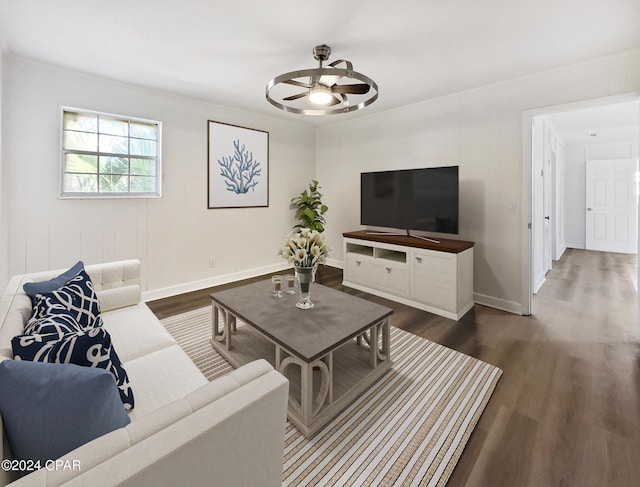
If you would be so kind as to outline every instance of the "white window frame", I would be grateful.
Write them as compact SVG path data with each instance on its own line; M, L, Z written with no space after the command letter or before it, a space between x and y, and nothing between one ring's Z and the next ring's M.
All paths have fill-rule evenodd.
M60 114L60 187L59 199L113 199L132 198L136 199L141 198L160 198L162 194L162 181L163 177L162 168L162 122L158 121L110 113L76 108L61 105ZM122 158L123 154L119 154L101 153L99 146L96 152L90 151L86 152L82 151L65 150L64 145L64 112L94 115L101 117L112 118L130 122L134 122L157 125L156 155L156 191L152 192L77 192L65 191L65 154L70 153L80 153L99 156L102 155L111 155ZM133 157L130 153L124 157Z

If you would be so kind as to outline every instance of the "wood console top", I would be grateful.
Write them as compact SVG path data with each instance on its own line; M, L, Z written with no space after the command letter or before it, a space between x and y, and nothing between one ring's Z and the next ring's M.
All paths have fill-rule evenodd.
M397 245L454 253L459 253L474 246L474 242L434 238L441 243L435 243L413 237L407 236L372 234L367 231L366 230L343 233L343 237L370 241Z

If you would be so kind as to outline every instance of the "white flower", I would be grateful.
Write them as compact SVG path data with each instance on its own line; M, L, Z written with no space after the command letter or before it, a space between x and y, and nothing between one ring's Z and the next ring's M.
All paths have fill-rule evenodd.
M311 255L315 258L317 258L321 255L321 251L319 246L315 245L311 247L311 252L310 250Z
M295 253L295 257L296 261L301 262L303 262L307 256L307 250L303 248L298 248Z
M290 264L307 267L312 266L319 262L324 262L329 250L323 235L316 231L312 231L307 228L303 228L296 231L290 231L281 244L278 254L288 261Z

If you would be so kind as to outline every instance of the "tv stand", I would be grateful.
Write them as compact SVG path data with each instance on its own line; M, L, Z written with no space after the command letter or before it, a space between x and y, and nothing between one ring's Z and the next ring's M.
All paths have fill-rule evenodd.
M344 267L343 285L367 292L452 319L458 320L473 307L473 242L443 239L435 242L428 238L403 234L393 235L381 232L358 231L343 233Z

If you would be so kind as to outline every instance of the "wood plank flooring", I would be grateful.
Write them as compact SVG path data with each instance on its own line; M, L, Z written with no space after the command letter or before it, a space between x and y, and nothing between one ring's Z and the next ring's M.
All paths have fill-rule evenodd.
M319 270L319 283L393 307L392 325L498 366L504 373L447 486L595 486L640 486L640 345L637 339L637 256L568 249L548 274L546 283L534 298L533 316L524 317L477 305L458 322L341 286L342 271L328 266ZM157 316L165 317L210 304L210 289L148 303Z

